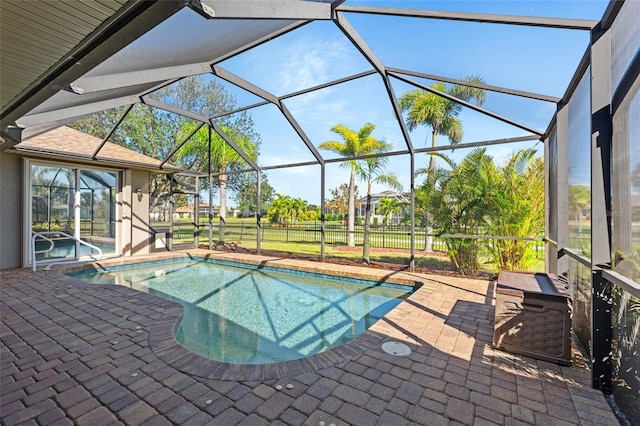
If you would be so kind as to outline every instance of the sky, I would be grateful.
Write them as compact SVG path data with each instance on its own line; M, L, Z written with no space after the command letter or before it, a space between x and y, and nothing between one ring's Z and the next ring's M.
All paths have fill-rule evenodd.
M588 44L589 31L553 29L519 26L345 13L345 18L385 66L457 79L479 75L486 84L561 98ZM220 63L221 67L275 95L280 96L373 69L371 65L332 21L315 21ZM339 155L317 148L325 141L341 139L329 129L338 123L356 131L368 122L376 125L373 136L391 144L394 151L406 151L407 147L381 76L374 74L341 84L286 99L282 103L293 115L309 140L325 159L338 159ZM555 1L448 1L348 0L343 4L403 8L599 20L608 4L607 0ZM262 167L315 161L315 157L275 105L267 105L248 110L261 141L259 163ZM489 92L482 108L544 133L557 107L552 103L493 92ZM263 172L275 191L319 205L321 197L320 165L270 170ZM464 131L462 143L476 142L530 135L528 131L464 107L459 115ZM327 163L325 170L325 198L330 199L329 190L349 181L349 170L340 163ZM543 143L533 142L488 146L487 151L500 165L516 150L533 147L542 155ZM406 192L410 184L410 160L408 155L389 157L386 170L396 173ZM238 107L253 105L262 99L210 74L206 78L218 80L236 99ZM416 150L430 145L430 130L423 126L410 132L411 143ZM391 77L391 85L396 97L417 87ZM468 153L469 148L443 152L458 162ZM416 154L415 168L427 167L429 156ZM410 77L415 82L428 86L435 81ZM438 145L450 145L446 137L438 136ZM374 184L373 192L379 192L388 188ZM359 194L364 195L366 190L363 183L359 183ZM220 25L233 26L233 21L219 21Z
M588 31L551 29L531 27L368 15L348 13L345 18L386 66L459 79L473 75L481 76L487 84L558 97L562 96L588 44ZM276 95L283 95L372 69L371 65L332 22L321 21L312 23L221 63L220 66ZM407 149L381 77L373 75L285 100L285 104L315 147L328 140L341 140L329 130L334 124L343 124L355 131L368 122L376 125L374 136L392 144L394 152ZM476 12L599 20L606 8L608 1L484 1L464 2L380 1L348 1L344 4ZM261 135L260 166L313 161L314 156L274 105L250 109L257 132ZM490 91L483 108L544 133L555 111L555 104ZM307 166L265 171L266 176L276 192L302 198L313 204L320 204L320 166ZM527 131L463 107L460 117L464 130L463 143L530 135ZM535 146L541 156L544 148L540 141L490 146L486 149L499 165L516 150ZM332 162L326 166L326 199L330 198L329 190L348 182L348 169ZM409 156L390 157L386 169L397 174L405 190L409 190L410 176ZM252 105L260 99L223 81L228 91L236 97L239 106ZM431 143L428 128L422 127L410 133L414 148L422 148ZM397 97L416 87L392 78L392 87ZM459 162L469 149L444 152ZM418 154L414 167L426 167L429 156ZM326 159L339 158L335 153L319 150ZM431 85L434 81L411 78L421 84ZM450 144L445 136L439 136L439 145ZM377 185L372 190L378 192L389 188ZM364 183L359 183L360 195L365 195Z

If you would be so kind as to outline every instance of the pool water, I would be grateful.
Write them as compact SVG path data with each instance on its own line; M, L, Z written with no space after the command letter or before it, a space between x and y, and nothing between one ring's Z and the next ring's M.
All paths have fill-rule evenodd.
M262 364L296 359L318 353L346 342L361 334L392 309L413 291L413 287L345 279L337 279L324 275L290 272L273 268L241 267L201 260L184 260L115 268L105 272L75 274L76 278L95 283L124 285L180 303L184 308L184 315L176 332L176 339L188 349L205 357L224 362L247 364Z
M69 257L75 257L75 241L67 239L55 239L53 249L42 253L37 253L36 256L37 260L52 258ZM94 241L85 239L85 241L101 249L103 254L115 252L115 243L111 242ZM79 245L80 251L80 256L94 255L98 252L85 245ZM36 251L44 250L48 250L50 246L50 242L38 240L40 241L36 241Z

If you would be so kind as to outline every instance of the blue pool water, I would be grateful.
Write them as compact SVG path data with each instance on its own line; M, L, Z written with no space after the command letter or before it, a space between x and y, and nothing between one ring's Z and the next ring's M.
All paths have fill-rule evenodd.
M41 260L46 258L71 257L75 257L75 242L68 239L55 239L53 249L42 253L37 253L36 256L37 260ZM93 241L87 240L87 242L101 249L103 253L111 253L115 252L115 243L111 242ZM96 254L98 252L85 245L80 245L80 256ZM44 250L48 250L50 246L49 241L36 241L36 251Z
M413 291L412 287L347 279L332 279L325 275L291 272L273 268L241 267L201 260L182 260L158 263L139 264L134 267L119 267L103 272L74 274L77 278L94 283L124 285L180 303L184 308L184 315L176 333L177 340L188 349L205 357L225 362L248 364L261 364L295 359L321 352L346 342L361 334L392 309Z

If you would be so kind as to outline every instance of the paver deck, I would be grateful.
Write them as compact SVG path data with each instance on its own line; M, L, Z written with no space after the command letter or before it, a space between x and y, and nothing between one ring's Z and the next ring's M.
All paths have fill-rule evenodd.
M216 376L212 365L179 350L169 338L156 339L157 334L174 326L177 304L121 286L87 285L56 271L34 273L26 269L0 270L1 313L0 346L0 418L2 425L30 424L99 426L109 424L146 425L180 424L189 425L328 425L527 425L614 425L619 423L602 394L590 387L590 372L578 351L574 351L572 368L494 350L491 345L493 329L493 286L489 281L405 273L400 274L294 260L241 256L254 263L278 263L305 270L329 270L341 274L400 278L423 283L422 287L368 331L364 341L335 352L322 362L287 363L253 370L251 375L234 366L228 366L229 374ZM409 356L389 355L380 348L387 340L405 343L413 350ZM237 259L240 255L212 254L219 257Z

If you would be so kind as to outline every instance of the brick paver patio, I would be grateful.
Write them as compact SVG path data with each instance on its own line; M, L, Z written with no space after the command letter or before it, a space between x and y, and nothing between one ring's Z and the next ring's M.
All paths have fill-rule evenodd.
M574 351L574 367L564 367L491 349L494 310L492 284L482 280L402 273L403 278L423 282L423 286L373 327L363 343L335 353L327 364L308 362L276 365L274 377L263 368L254 368L249 379L222 380L205 367L198 374L197 359L190 359L188 369L184 360L153 340L152 334L173 324L167 317L175 313L177 304L121 286L100 286L83 284L56 271L47 272L18 269L0 271L1 309L1 421L3 425L102 425L113 424L146 425L180 424L189 425L331 425L521 425L619 424L602 394L590 387L590 373L578 351ZM379 345L387 340L407 343L413 351L407 356L388 355ZM339 266L289 260L281 262L304 269L323 268L336 271ZM342 274L390 274L385 272L342 267ZM247 374L234 368L233 374ZM299 365L307 366L301 375Z

